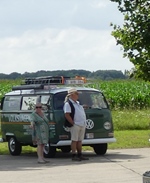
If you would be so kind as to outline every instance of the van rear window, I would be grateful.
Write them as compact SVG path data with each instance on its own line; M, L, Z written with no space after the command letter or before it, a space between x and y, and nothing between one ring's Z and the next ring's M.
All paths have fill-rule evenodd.
M6 111L11 111L20 110L21 98L21 96L5 96L5 97L3 105L3 110Z

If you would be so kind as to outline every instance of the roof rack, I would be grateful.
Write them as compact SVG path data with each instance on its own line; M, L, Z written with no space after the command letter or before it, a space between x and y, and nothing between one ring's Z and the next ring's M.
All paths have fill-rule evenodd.
M36 84L64 84L64 80L67 79L71 78L70 77L56 76L45 76L47 77L42 77L30 78L26 78L24 82L25 82L25 85Z
M77 76L74 78L67 77L63 76L45 76L47 77L42 77L30 78L26 78L24 82L26 84L24 85L37 84L43 84L45 85L58 84L56 85L60 84L64 85L65 84L82 84L86 83L86 79L85 77Z
M12 87L12 91L19 90L24 90L35 89L33 90L39 89L37 90L42 89L44 89L44 85L40 84L35 84L37 85L34 84L30 84L32 85L24 85L14 86Z
M84 77L77 76L74 78L67 77L63 76L44 76L44 77L28 78L25 79L23 84L19 86L16 86L12 87L13 92L15 90L21 90L36 89L34 90L39 89L43 89L50 88L48 89L52 88L49 86L59 85L77 85L86 83L86 78ZM49 87L46 87L44 86L48 86Z

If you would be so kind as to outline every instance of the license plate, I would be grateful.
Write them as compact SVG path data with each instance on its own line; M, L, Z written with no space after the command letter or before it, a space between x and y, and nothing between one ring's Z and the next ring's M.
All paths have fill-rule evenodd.
M89 139L94 138L94 134L92 133L86 133L86 138Z

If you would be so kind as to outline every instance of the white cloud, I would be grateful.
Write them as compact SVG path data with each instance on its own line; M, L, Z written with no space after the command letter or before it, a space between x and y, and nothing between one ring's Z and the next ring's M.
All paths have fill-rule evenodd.
M94 8L101 8L99 9L107 7L110 3L113 4L109 1L105 0L98 1L100 0L94 0L90 2L90 5Z
M115 47L115 42L113 37L109 35L109 32L104 31L100 31L88 30L76 28L72 28L68 29L61 30L51 29L47 29L40 31L31 31L25 32L22 36L18 37L3 39L0 40L0 50L3 50L0 54L1 61L3 62L3 68L1 68L1 72L9 73L14 71L23 73L24 72L34 72L38 70L58 70L79 69L83 69L87 70L92 71L107 69L117 69L122 70L130 68L131 64L128 63L129 67L123 62L121 57L118 57L118 51Z
M0 73L22 72L20 73L29 72L35 72L39 70L54 70L83 69L91 71L111 69L121 70L123 71L126 69L130 70L133 66L128 60L122 58L122 51L120 51L119 46L116 46L114 38L111 35L111 31L110 22L117 23L122 23L122 17L117 10L116 5L108 0L75 0L71 1L67 0L15 0L8 0L6 1L2 0L0 3L0 23L1 27L0 32L0 63L4 66L0 68Z

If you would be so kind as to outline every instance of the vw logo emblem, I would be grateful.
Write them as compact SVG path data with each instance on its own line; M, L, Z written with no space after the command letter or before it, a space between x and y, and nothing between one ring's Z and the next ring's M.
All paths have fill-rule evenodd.
M87 119L86 122L86 128L88 129L92 129L94 127L94 123L91 119Z

